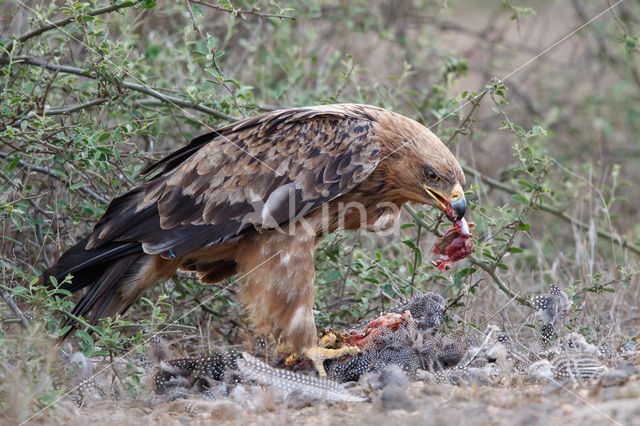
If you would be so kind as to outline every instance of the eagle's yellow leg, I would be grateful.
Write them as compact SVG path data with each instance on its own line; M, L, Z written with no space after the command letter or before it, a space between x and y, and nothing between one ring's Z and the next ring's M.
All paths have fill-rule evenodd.
M320 377L326 377L326 372L323 364L325 360L339 358L346 355L357 355L361 350L356 346L346 346L336 349L323 348L318 346L310 349L305 352L305 357L312 361Z
M331 348L336 344L337 338L334 333L328 333L321 338L318 342L318 345L307 350L302 356L297 353L293 353L286 359L285 364L288 366L292 366L301 359L309 359L313 364L320 377L326 377L327 375L324 366L324 361L331 359L336 359L345 356L358 354L361 350L356 346L344 346L337 348Z

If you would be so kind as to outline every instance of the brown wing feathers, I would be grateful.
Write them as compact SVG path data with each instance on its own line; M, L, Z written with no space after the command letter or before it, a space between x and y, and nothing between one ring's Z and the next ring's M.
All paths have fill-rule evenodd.
M166 258L179 257L198 249L241 236L254 228L268 228L291 219L288 194L292 194L295 201L294 215L303 214L340 195L350 191L363 181L376 167L380 157L380 146L371 139L373 116L362 106L335 105L277 111L249 118L200 137L146 169L145 174L159 173L127 193L114 199L90 236L64 254L56 267L50 269L61 279L68 273L82 278L81 282L75 281L67 288L74 291L88 285L93 285L76 308L73 314L101 313L118 283L140 256L158 254Z
M219 136L203 145L181 164L117 199L97 225L87 248L99 247L102 241L119 240L135 240L142 243L146 254L161 254L166 258L183 255L206 244L224 242L245 232L255 224L262 226L261 210L275 191L288 185L295 196L294 212L299 214L352 189L372 172L379 158L379 147L366 143L371 124L366 120L322 112L301 109L253 118L218 131ZM269 210L277 225L291 218L288 195L280 205ZM174 161L168 160L166 168Z

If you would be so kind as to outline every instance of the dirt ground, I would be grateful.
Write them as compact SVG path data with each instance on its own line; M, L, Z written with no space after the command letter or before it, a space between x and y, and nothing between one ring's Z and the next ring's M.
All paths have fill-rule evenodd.
M120 406L112 404L98 405L76 411L68 418L69 424L84 424L97 422L106 425L141 424L206 424L212 422L222 424L303 424L314 425L359 424L382 425L391 423L412 425L437 424L459 425L494 424L562 424L566 425L605 424L640 425L640 384L637 380L622 387L614 389L565 389L551 385L516 388L495 388L483 386L460 387L433 385L416 382L410 385L408 393L415 408L395 408L394 403L384 402L378 394L371 401L359 403L331 403L308 401L308 406L296 409L288 407L286 403L277 403L254 410L228 399L213 401L201 399L187 399L161 403L153 407ZM265 401L273 397L268 391L264 391ZM188 412L195 406L198 412Z
M498 385L479 385L475 382L465 386L426 383L422 381L412 382L406 389L388 388L370 393L366 402L326 402L293 395L286 395L275 389L240 385L227 397L212 399L194 396L159 402L160 397L152 397L149 403L131 402L116 403L104 400L89 401L84 408L78 408L70 402L66 402L56 410L56 422L74 425L98 423L105 425L148 424L289 424L322 425L353 424L386 425L390 424L419 425L445 424L449 425L512 424L540 425L553 424L571 425L640 424L640 381L636 375L626 379L617 379L615 374L608 373L596 383L581 386L553 381L535 384L525 384L522 378L513 379L513 383Z

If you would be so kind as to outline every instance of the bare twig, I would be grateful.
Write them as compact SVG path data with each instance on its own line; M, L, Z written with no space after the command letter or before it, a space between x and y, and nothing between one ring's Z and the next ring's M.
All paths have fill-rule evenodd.
M172 105L189 108L206 113L217 118L229 121L234 121L238 120L234 117L204 105L191 101L163 94L154 89L144 85L125 81L122 86L132 90L144 93L150 96ZM12 65L18 65L23 64L37 66L56 71L77 75L93 79L98 79L97 75L92 73L88 70L76 67L53 64L44 61L29 57L13 58ZM0 66L9 63L9 58L4 58L0 57Z
M243 15L250 15L259 17L260 19L271 18L283 19L296 20L296 17L287 15L266 13L260 12L256 9L250 10L233 9L229 9L223 6L211 4L204 1L196 0L189 0L189 2L201 5L213 9L220 11L238 16L243 18Z
M23 117L11 124L13 126L17 126L26 119L29 119L37 115L47 115L51 116L56 115L65 115L94 106L102 104L110 100L109 98L102 97L83 103L64 108L52 109L45 106L39 112L34 110L30 111ZM63 148L53 145L34 137L40 143L46 146L50 149L57 151L63 150ZM0 130L4 129L3 125Z
M421 234L422 226L418 226L418 230L416 240L416 247L414 251L413 271L410 282L410 297L414 297L414 284L415 278L417 274L418 264L417 266L418 261L418 257L421 238Z
M220 83L222 86L231 96L237 111L238 110L244 119L244 115L238 104L236 96L233 90L229 86L225 80L224 73L222 69L219 65L216 59L217 49L213 48L206 47L211 50L211 65L218 74L219 75ZM191 2L189 0L185 0L185 3L190 14L191 19L194 30L199 33L203 41L206 41L207 39L202 31L199 26L194 12L191 6Z
M0 296L18 318L23 326L27 329L29 324L26 318L19 308L15 303L10 295L4 290L0 288Z
M198 26L196 17L191 6L191 1L189 0L185 0L185 3L189 12L192 22L193 28L199 33L203 40L205 37L199 26Z
M217 118L229 121L236 121L237 118L221 112L207 106L172 96L168 96L148 87L136 83L124 82L123 85L129 89L144 93L161 100L169 104L189 108L206 113Z
M461 291L459 295L453 301L448 304L447 309L448 309L455 306L465 295L480 284L484 279L485 278L479 278L475 283L470 286L466 292Z
M18 166L40 173L59 179L61 178L53 171L47 167L40 166L31 164L19 159ZM109 202L106 198L90 189L85 187L80 187L79 190L83 192L102 204L108 204ZM8 158L8 154L4 152L0 152L0 158L4 159Z
M494 281L502 291L510 297L516 300L520 303L524 305L528 306L532 308L532 306L526 298L515 293L502 281L496 273L495 267L492 267L481 262L474 256L472 255L466 258L474 265L484 270Z
M335 96L335 100L337 101L342 94L348 83L349 79L353 72L355 68L356 64L355 60L352 59L351 64L345 76L343 83L340 88L337 92Z
M11 52L16 44L20 43L43 34L43 33L59 27L63 27L76 20L75 16L69 16L69 17L54 21L53 21L48 24L33 30L20 36L7 46L3 56L6 56L8 52ZM97 16L133 6L138 2L133 1L129 1L118 4L114 4L89 11L83 16Z
M472 118L473 114L479 106L481 100L486 94L488 90L485 89L477 95L474 99L470 101L472 106L472 107L465 117L462 122L455 130L453 134L449 137L445 143L448 146L454 140L457 135L461 133L468 128L468 124Z
M69 107L56 109L51 109L45 110L45 115L65 115L84 109L88 108L105 103L110 99L105 97L101 97L81 104L73 105Z

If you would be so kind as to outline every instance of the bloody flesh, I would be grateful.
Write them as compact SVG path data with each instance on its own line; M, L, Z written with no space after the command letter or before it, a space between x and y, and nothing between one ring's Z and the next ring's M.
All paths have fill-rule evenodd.
M397 313L389 313L372 320L362 329L342 334L343 339L345 344L356 346L362 349L377 336L387 329L395 332L402 323L408 320L411 316L410 311L406 311L401 314Z
M431 262L436 266L438 270L445 271L449 269L452 263L465 258L471 254L473 250L472 234L471 231L474 225L473 223L468 223L464 218L454 222L453 227L448 230L436 243L432 251L434 253L442 255L437 262Z

